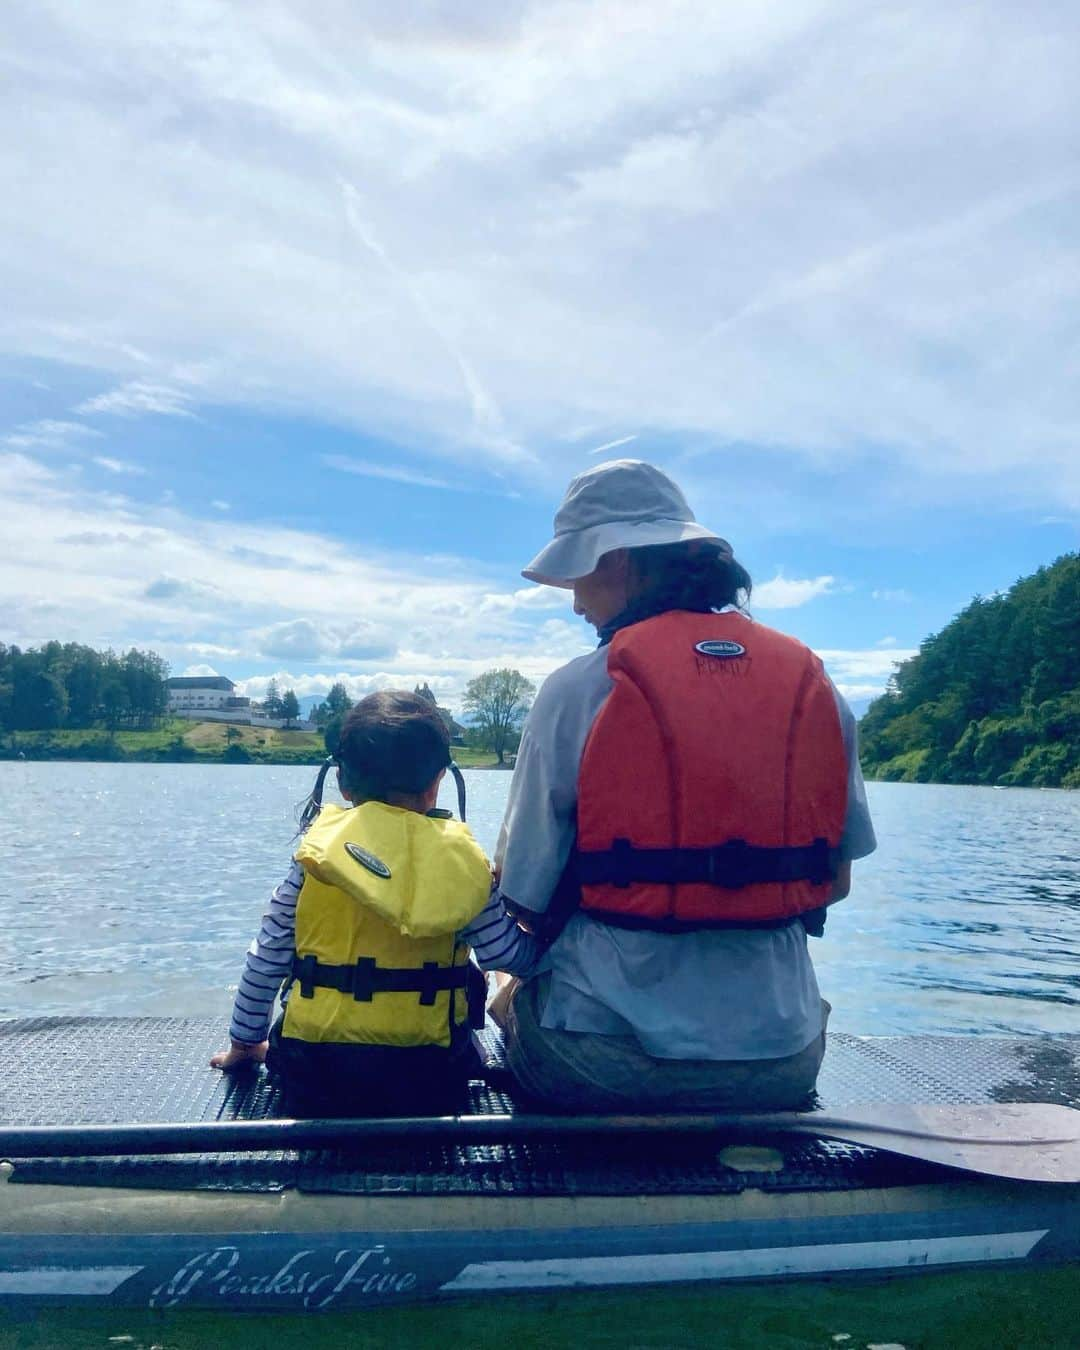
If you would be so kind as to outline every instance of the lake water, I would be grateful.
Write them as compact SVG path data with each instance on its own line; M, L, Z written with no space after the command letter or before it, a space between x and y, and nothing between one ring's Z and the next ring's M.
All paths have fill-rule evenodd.
M4 878L0 912L6 938L0 963L0 1015L220 1015L224 1032L244 950L257 928L266 897L287 868L298 806L310 788L314 769L288 767L0 762L0 873ZM825 938L811 943L823 993L833 1005L833 1029L865 1034L924 1033L1024 1034L1080 1030L1080 792L870 783L869 792L880 849L856 866L852 896L831 911ZM492 771L466 771L470 823L484 847L493 847L511 775ZM455 806L451 784L441 804Z
M1 957L0 1015L218 1015L223 1037L244 951L258 924L265 898L286 868L298 805L310 787L314 770L247 766L0 763L2 918L6 939ZM834 1005L832 1027L850 1032L1019 1034L1080 1030L1080 793L872 784L868 788L881 847L856 867L853 894L830 913L827 936L812 944L823 992ZM857 1279L799 1284L555 1294L311 1317L45 1309L23 1317L0 1308L0 1350L196 1350L228 1343L235 1350L340 1347L433 1347L456 1339L477 1348L618 1347L813 1347L819 1350L861 1350L865 1347L1065 1347L1075 1344L1080 1278L1070 1269L1045 1272L1003 1271L948 1272L907 1280ZM510 780L506 773L467 771L470 822L483 845L492 849Z

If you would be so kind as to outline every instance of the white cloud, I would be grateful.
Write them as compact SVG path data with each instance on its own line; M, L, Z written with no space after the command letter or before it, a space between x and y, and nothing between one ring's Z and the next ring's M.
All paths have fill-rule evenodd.
M104 456L93 456L92 462L114 474L143 475L147 472L145 468L132 462Z
M385 658L394 654L395 646L391 633L375 624L355 620L350 626L336 634L335 654L340 660L355 661L368 661Z
M41 419L24 425L0 439L0 443L15 449L66 449L81 440L88 438L102 438L102 433L83 424L61 419Z
M774 578L763 583L755 584L752 592L751 603L753 609L782 609L799 607L821 596L831 594L835 588L835 578L827 575L804 579L788 578L778 572Z
M369 661L393 656L396 647L388 629L362 621L354 621L347 626L315 622L305 617L271 625L252 634L260 655L267 658L311 662L326 660Z
M243 654L238 649L214 644L194 642L187 644L187 649L193 653L208 656L217 656L223 658L234 658ZM208 668L199 670L194 673L207 673ZM218 674L215 670L208 673ZM191 673L190 669L183 673Z
M834 680L836 687L858 717L865 709L865 705L885 692L884 684L866 683L856 683L840 680Z
M240 6L221 10L208 37L201 5L179 0L164 26L153 11L111 1L50 9L16 0L5 13L12 62L3 94L9 165L24 186L9 202L0 345L21 358L70 363L99 373L104 390L77 405L88 414L190 416L202 401L305 412L423 445L428 459L474 457L518 474L564 476L581 454L569 428L634 426L730 446L771 445L827 463L873 452L960 496L975 474L1016 484L1045 507L1080 504L1073 324L1080 291L1074 220L1080 201L1074 133L1080 55L1075 8L1050 0L951 7L920 0L900 8L831 0L637 5L530 0L510 6L422 7L406 17L366 2L313 17L284 0L267 17Z
M533 585L510 592L490 593L483 596L481 602L481 610L486 612L536 611L569 607L572 603L571 593L565 589L547 586Z
M206 610L222 603L226 599L218 587L206 581L187 580L163 574L145 586L141 594L143 599L157 603L180 606L188 609L192 607Z
M187 666L182 672L182 677L210 677L217 676L219 673L214 667L204 663L200 663Z
M916 654L916 649L896 649L885 651L876 648L863 650L817 650L830 674L838 684L850 684L855 681L861 687L871 688L879 692L884 688L885 681L898 665Z
M858 650L817 650L838 690L852 706L858 716L864 711L866 704L885 692L887 681L900 663L916 654L914 649L883 649L879 646L872 649Z
M98 414L109 414L128 416L152 414L164 416L191 417L190 396L184 392L151 382L135 380L109 391L85 400L78 404L75 411L83 415Z
M229 502L219 499L214 499L210 502L210 506L215 510L223 513L231 510L231 505Z
M0 484L6 479L25 487L57 477L55 471L29 456L16 452L14 453L0 454Z
M913 597L909 591L903 588L876 588L871 591L871 597L876 600L897 604L906 604L912 601Z
M254 635L259 644L259 655L272 658L296 659L302 661L315 661L325 654L327 646L326 636L318 626L308 619L296 619L274 625Z

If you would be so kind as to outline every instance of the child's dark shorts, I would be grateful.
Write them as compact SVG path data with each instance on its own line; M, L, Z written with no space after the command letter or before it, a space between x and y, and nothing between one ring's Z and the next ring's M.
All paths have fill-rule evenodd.
M460 1031L452 1047L406 1047L302 1042L282 1035L280 1017L270 1032L267 1065L282 1092L284 1113L304 1118L336 1118L358 1116L425 1115L456 1113L467 1106L469 1078L479 1076L483 1066L467 1027Z

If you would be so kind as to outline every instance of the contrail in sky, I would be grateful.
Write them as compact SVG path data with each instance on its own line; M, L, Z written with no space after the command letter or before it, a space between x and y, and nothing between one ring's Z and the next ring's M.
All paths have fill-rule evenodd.
M420 320L439 342L457 367L469 399L475 426L487 435L491 443L516 459L529 458L506 434L500 409L463 354L437 319L423 294L411 276L395 263L376 236L372 227L362 214L362 199L356 189L348 182L339 180L349 224L362 242L379 261L390 276L403 288Z
M589 451L589 455L595 455L621 446L630 443L638 438L637 434L632 434L609 442L599 446Z

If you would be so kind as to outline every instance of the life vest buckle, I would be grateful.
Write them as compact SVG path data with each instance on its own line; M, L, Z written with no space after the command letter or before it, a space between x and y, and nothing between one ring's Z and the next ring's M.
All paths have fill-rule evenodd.
M302 957L298 957L294 960L293 974L299 985L301 997L309 999L314 997L315 987L318 982L317 975L317 960L314 955L309 954Z
M441 988L445 987L439 967L436 962L424 962L419 975L419 1004L426 1007L435 1005L438 993Z
M750 884L751 860L750 847L744 839L735 838L707 850L706 867L706 879L709 884L725 889L738 889Z
M611 872L610 884L620 888L626 888L630 886L633 877L634 849L629 838L614 838L609 852Z
M815 886L822 885L834 879L837 870L839 854L838 850L830 850L828 839L817 836L809 850L808 880Z
M376 988L376 959L372 957L360 957L351 968L350 991L354 1000L360 1002L371 1002Z

